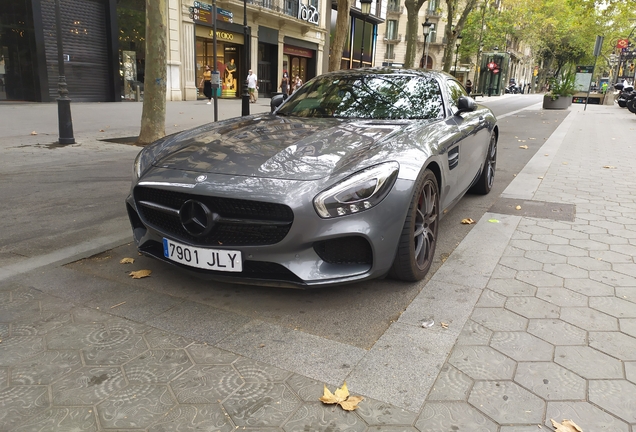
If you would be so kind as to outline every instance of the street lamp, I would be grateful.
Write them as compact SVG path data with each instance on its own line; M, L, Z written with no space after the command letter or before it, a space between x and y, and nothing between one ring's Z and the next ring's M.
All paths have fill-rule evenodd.
M422 60L422 64L424 69L427 69L428 57L428 36L430 33L432 24L434 23L429 22L428 18L427 17L424 23L422 23L424 38L424 42L425 46L424 51L424 55Z
M58 89L59 97L57 98L58 112L59 144L74 144L75 140L73 134L73 129L70 104L71 100L68 96L68 91L65 76L63 46L63 42L59 0L55 0L55 12L57 39L58 61Z
M243 28L244 42L244 62L246 70L243 72L245 77L242 96L242 116L246 116L250 115L250 106L249 108L250 98L248 84L247 72L250 68L250 42L248 34L247 13L247 0L243 0L243 6L244 18L243 22L244 30Z
M458 35L456 39L456 55L454 69L454 76L457 77L457 67L458 51L461 44L462 36L460 35Z
M364 44L365 30L366 22L366 18L370 13L372 0L360 0L361 4L361 13L363 17L363 28L362 32L361 53L360 62L359 64L361 68L363 66Z

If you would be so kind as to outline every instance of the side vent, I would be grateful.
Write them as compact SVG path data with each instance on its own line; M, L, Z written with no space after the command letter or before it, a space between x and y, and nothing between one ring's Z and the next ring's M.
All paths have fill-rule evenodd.
M458 165L459 161L459 146L456 146L448 151L448 154L449 170L455 169L454 168Z

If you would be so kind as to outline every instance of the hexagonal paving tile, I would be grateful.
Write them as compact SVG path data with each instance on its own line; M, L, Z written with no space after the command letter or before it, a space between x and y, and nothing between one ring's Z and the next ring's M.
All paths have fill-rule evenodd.
M398 425L412 425L417 416L415 413L393 406L385 402L375 400L370 398L366 398L358 405L358 409L354 412L363 419L368 425L373 426Z
M471 319L489 329L495 331L520 331L525 330L528 320L525 318L507 310L499 308L475 308L471 316Z
M543 271L560 277L565 279L578 278L587 278L589 273L587 270L568 264L543 264Z
M517 270L542 270L542 264L536 261L531 260L526 258L515 256L512 257L504 256L498 261L503 265L510 268Z
M509 423L540 423L543 418L543 413L545 409L545 402L535 395L531 393L514 383L506 381L480 381L475 383L468 400L472 405L500 424Z
M502 295L509 297L516 296L535 296L537 288L535 286L513 279L512 279L516 273L512 275L512 278L500 279L491 279L488 284L487 288Z
M19 320L15 320L12 324L12 336L29 336L42 335L72 322L72 317L71 313L44 312L36 316L25 317Z
M618 330L618 320L615 318L596 310L586 307L563 307L560 316L562 320L581 328L590 331L607 331Z
M503 307L506 301L506 297L494 291L488 289L484 289L476 305L478 307Z
M560 422L563 419L574 419L577 424L583 427L585 431L598 431L629 432L629 425L604 412L588 402L568 402L549 402L547 405L545 424L549 429L553 427L549 419L554 419Z
M0 345L0 366L11 366L16 364L20 364L29 358L45 350L44 338L40 336L21 336L17 337L10 337L3 339Z
M584 295L589 296L614 296L614 288L606 284L588 279L566 279L564 283L565 288L572 290Z
M48 390L48 386L10 386L0 390L0 430L7 431L13 430L17 425L41 412L48 408L50 404Z
M102 323L92 323L88 324L78 323L73 324L68 324L62 327L49 332L46 336L47 347L50 349L58 349L62 350L71 349L81 349L91 345L89 338L90 335L97 333L101 331L106 331L106 326Z
M511 379L514 373L515 362L490 347L482 346L456 346L451 353L448 362L464 373L476 380Z
M550 287L563 287L563 278L543 271L518 271L515 279L522 281L535 286Z
M82 367L81 359L78 351L48 350L40 353L28 359L26 359L12 369L11 380L13 385L46 385L65 375Z
M619 332L589 332L589 346L624 361L636 361L636 338L627 335Z
M636 423L636 404L633 397L627 395L636 395L636 385L625 380L592 380L589 384L589 400L607 411L628 422L632 423Z
M110 396L104 401L97 405L97 412L100 422L105 428L118 429L146 428L164 417L176 403L166 385L143 384L145 385L132 385Z
M536 235L532 235L532 240L538 242L542 243L546 245L565 245L569 244L569 240L567 238L561 237L554 235L548 234L546 235L540 234Z
M625 362L624 364L625 366L626 378L630 381L634 383L636 383L636 362Z
M287 386L281 383L262 382L258 383L247 383L223 402L223 406L235 424L240 427L269 427L282 426L285 421L300 405L300 401Z
M303 404L291 417L283 426L283 430L287 432L297 432L327 430L354 432L362 431L366 431L366 423L357 416L355 412L351 413L345 411L338 407L323 404L318 402Z
M192 344L192 341L181 336L166 332L152 328L143 335L151 349L169 349L184 348Z
M179 403L198 404L203 404L218 403L234 392L239 389L244 382L240 377L237 371L230 365L196 365L172 381L170 385Z
M419 418L415 425L421 432L433 432L457 430L463 430L479 432L493 432L497 431L497 425L487 418L481 413L465 402L426 402Z
M511 297L506 301L505 308L527 318L558 318L560 308L557 306L543 300L533 297Z
M555 362L568 369L573 371L585 379L608 379L623 378L623 369L620 361L594 349L586 346L558 346L555 350Z
M92 407L65 407L61 408L52 408L30 418L14 429L15 432L40 431L71 431L94 432L98 431L97 421L94 413Z
M239 358L239 356L224 350L205 344L192 344L185 349L190 353L195 363L200 364L230 364Z
M91 345L82 349L86 365L109 365L122 364L133 359L149 349L142 335L133 334L127 331L122 332L104 329L93 333L88 336Z
M528 325L528 333L532 334L554 345L585 345L587 342L587 332L577 327L557 319L531 319Z
M636 319L629 318L625 318L623 319L619 319L619 327L622 332L636 338Z
M457 345L488 345L493 332L485 327L479 324L474 321L469 319L464 326L456 342Z
M495 332L491 341L490 346L517 361L551 361L553 357L554 347L550 344L526 332Z
M561 307L584 307L588 305L588 297L566 288L560 288L553 287L549 288L538 288L536 297Z
M549 245L547 248L548 251L561 255L565 257L573 257L577 256L584 257L589 256L589 252L584 249L569 245Z
M473 384L473 380L468 376L449 364L445 364L442 368L427 398L430 401L465 401Z
M174 408L159 421L148 428L148 432L177 432L187 430L225 432L229 432L235 430L235 426L231 423L230 417L223 411L220 404L207 404L201 405L194 404L190 405L179 405Z
M111 394L125 387L126 383L122 372L120 368L115 366L109 367L84 367L60 379L51 385L53 405L60 406L81 406L94 405L107 397Z
M617 252L611 251L589 251L589 257L598 260L610 263L633 263L633 260L631 256L625 255ZM592 270L591 268L587 270Z
M124 366L124 370L130 383L136 384L151 383L167 383L175 377L192 366L191 362L185 351L181 349L165 349L161 350L151 350L144 353Z
M589 305L592 308L603 312L609 315L619 318L636 318L636 308L633 303L616 297L594 297L590 298Z
M612 271L589 271L589 278L615 287L624 286L636 286L636 278L627 275Z
M585 400L586 396L586 381L582 378L570 371L554 363L548 362L523 362L518 364L514 380L537 395L548 401L553 400Z
M567 257L567 263L573 266L586 270L611 270L613 265L609 262L591 257ZM587 275L583 276L587 278Z
M256 361L246 358L240 358L232 364L246 382L282 382L292 374L292 373L265 363Z
M524 255L527 258L544 264L555 263L566 263L568 259L564 256L553 252L547 251L526 251Z

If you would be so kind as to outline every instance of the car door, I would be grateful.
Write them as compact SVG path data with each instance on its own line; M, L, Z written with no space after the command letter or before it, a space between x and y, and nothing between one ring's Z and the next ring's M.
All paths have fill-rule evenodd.
M481 111L465 112L457 115L459 98L467 95L463 87L455 79L448 79L447 84L449 93L450 105L454 120L459 130L460 140L456 148L451 149L449 153L449 167L453 164L453 169L458 171L457 175L458 189L460 194L466 191L471 185L474 180L479 174L483 160L483 150L480 141L479 132L483 123L483 115Z

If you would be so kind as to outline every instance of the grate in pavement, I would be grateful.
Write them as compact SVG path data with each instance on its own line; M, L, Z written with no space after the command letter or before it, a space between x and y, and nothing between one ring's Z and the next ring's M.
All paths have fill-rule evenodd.
M496 213L529 217L568 221L574 221L576 206L572 204L557 203L541 201L536 201L506 198L500 198L489 210L489 212ZM517 205L521 207L519 210L516 209Z

